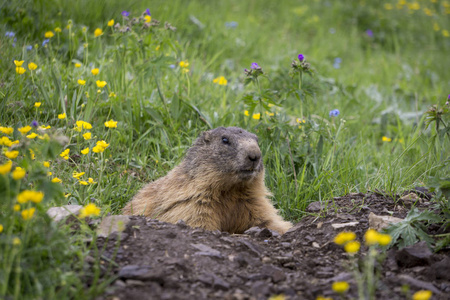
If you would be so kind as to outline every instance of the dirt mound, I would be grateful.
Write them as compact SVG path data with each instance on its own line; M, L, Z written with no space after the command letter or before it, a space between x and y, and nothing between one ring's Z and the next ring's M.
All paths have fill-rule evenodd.
M111 258L117 263L111 266L117 278L100 299L265 299L274 295L284 294L287 299L315 299L318 295L337 298L330 285L336 281L346 281L350 283L349 297L358 298L356 283L350 269L347 255L342 248L332 242L336 234L344 230L354 230L360 241L368 226L369 212L379 215L391 215L404 218L409 210L408 204L401 201L395 204L392 198L376 193L365 194L354 194L333 199L336 209L329 209L330 214L323 217L309 216L304 218L282 237L266 229L252 228L243 235L232 235L221 232L213 232L187 227L182 221L175 225L141 217L132 217L125 230L119 235L114 234L108 238L97 238L98 249L103 249L101 266L105 272ZM450 257L448 253L433 254L423 242L402 250L390 250L380 270L380 278L376 299L405 299L415 291L425 289L433 291L434 299L446 299L450 291ZM429 207L429 194L419 191L414 192L424 200L415 204L420 208ZM309 205L309 211L319 212L321 208L319 202ZM346 223L343 228L335 229L336 224ZM362 247L360 257L368 251ZM406 292L402 285L408 285L410 290Z

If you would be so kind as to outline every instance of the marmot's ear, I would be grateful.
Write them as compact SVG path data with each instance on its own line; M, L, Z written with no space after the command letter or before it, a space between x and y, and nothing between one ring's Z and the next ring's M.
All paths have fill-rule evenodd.
M211 140L211 135L210 131L204 131L206 132L202 132L201 136L202 140L206 143L209 143Z

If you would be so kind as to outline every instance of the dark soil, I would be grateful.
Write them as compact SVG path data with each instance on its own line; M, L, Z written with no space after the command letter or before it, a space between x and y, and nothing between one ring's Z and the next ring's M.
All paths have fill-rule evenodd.
M333 199L327 214L320 217L320 203L312 203L308 209L311 215L304 218L282 237L266 229L253 228L242 235L233 235L222 232L213 232L188 227L182 221L175 225L141 217L134 217L120 236L114 235L108 239L99 238L97 242L99 249L104 248L102 255L105 259L101 264L103 271L107 270L109 258L117 262L111 268L117 278L99 299L267 299L272 296L283 294L286 299L315 299L320 295L339 299L338 295L330 289L334 281L349 281L350 289L344 298L358 298L358 292L349 257L341 247L332 242L337 233L346 230L354 231L363 245L363 236L368 227L368 216L371 211L377 215L391 215L403 219L410 209L409 205L379 193L359 193ZM432 299L449 299L450 289L450 256L448 251L434 254L422 242L409 249L399 251L393 248L386 253L384 261L378 267L380 276L375 299L410 299L415 291L426 289L434 291ZM416 192L423 200L414 204L421 209L431 208L430 195L423 190ZM331 224L358 222L357 225L334 229ZM363 246L359 253L360 264L368 249Z

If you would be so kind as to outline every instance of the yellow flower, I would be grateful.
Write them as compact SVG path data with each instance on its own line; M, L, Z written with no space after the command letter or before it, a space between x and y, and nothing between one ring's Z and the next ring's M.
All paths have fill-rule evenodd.
M450 35L449 31L447 30L442 30L442 35L445 37L449 37Z
M98 28L96 30L95 28L94 35L95 37L99 37L99 36L103 35L103 33L102 29Z
M111 119L111 120L104 123L105 127L110 128L117 128L117 124L118 122Z
M26 203L30 201L35 203L39 203L43 200L44 194L43 192L27 190L25 190L18 194L17 198L17 202L21 204L22 204Z
M151 21L151 16L147 15L144 16L145 23L150 23Z
M19 204L15 204L13 207L13 210L16 211L20 211L21 207Z
M0 126L0 132L1 132L5 134L10 135L13 133L14 129L11 127L4 127Z
M24 60L19 61L15 60L14 61L14 65L15 63L16 67L21 67L24 62Z
M8 147L10 147L12 144L12 142L8 137L4 136L0 138L0 145L4 145Z
M274 116L274 113L272 112L265 111L266 115L270 116Z
M97 79L96 84L99 88L102 88L107 85L107 82L106 81L102 81L98 80Z
M81 79L78 79L78 84L81 85L85 85L86 81Z
M377 242L378 244L378 235L379 235L377 231L373 229L368 229L365 234L364 237L366 244L366 245L370 246L371 245L375 245Z
M35 208L33 207L22 211L21 213L22 217L24 220L28 220L32 218L35 212Z
M110 19L112 20L108 21L107 25L110 27L112 27L114 24L114 19Z
M26 136L26 137L30 139L33 139L37 137L38 135L36 133L32 133Z
M31 62L28 64L28 68L31 70L33 70L37 69L37 65L33 62Z
M320 296L317 297L316 300L334 300L330 297L324 297L320 295Z
M48 173L47 171L47 176L51 176L52 174L53 173L49 171Z
M79 172L79 173L75 171L73 173L73 177L77 179L79 179L83 174L84 176L85 172Z
M249 116L249 111L247 110L245 110L244 114L245 116Z
M358 252L360 248L360 243L357 241L350 241L352 242L348 242L344 247L344 250L348 253L352 254Z
M340 293L344 293L349 289L349 285L348 283L344 281L339 281L341 282L335 282L332 284L332 288L335 292Z
M391 142L392 140L392 139L385 136L383 136L382 139L383 142Z
M411 10L419 10L420 8L420 7L419 3L416 2L408 4L408 8Z
M116 97L116 94L113 92L112 91L109 95L109 97Z
M187 61L181 61L179 64L180 67L183 68L187 68L189 66L189 62Z
M222 76L215 78L213 81L213 83L216 83L220 85L227 85L227 81L224 76Z
M75 68L77 68L81 67L81 64L79 63L75 63Z
M384 6L385 9L388 10L392 10L393 8L392 4L388 3L387 2Z
M26 71L23 67L16 67L16 73L18 73L20 75L24 74Z
M388 234L378 234L378 242L381 246L385 246L390 244L391 240L391 236Z
M346 231L339 233L334 239L334 243L335 243L339 245L343 245L348 242L352 241L356 238L356 234L353 232L344 232Z
M67 149L65 150L61 153L60 154L60 155L63 159L68 160L69 156L68 157L70 150L71 149Z
M57 33L63 32L62 31L60 27L59 27L57 27L53 30Z
M91 134L92 133L88 132L84 134L83 135L84 139L86 140L90 140L91 138Z
M256 120L259 120L261 116L261 114L259 113L255 114L253 114L252 118Z
M0 165L0 174L4 175L10 172L12 168L12 161L10 160L4 164Z
M69 193L67 193L63 196L67 198L68 197L72 194Z
M82 154L85 155L89 153L89 147L86 148L82 150L81 151Z
M51 182L56 183L60 183L63 181L57 177L56 177L52 179Z
M12 172L12 176L14 180L18 180L23 178L26 174L26 172L23 168L19 167L16 167L14 171Z
M160 47L160 45L159 45L154 48L156 49L154 50L159 51Z
M0 234L3 230L3 226L4 225L0 224Z
M66 117L66 113L62 113L64 114L58 114L58 119L65 119Z
M97 146L94 146L92 150L94 153L100 153L104 151L105 149L101 147Z
M31 149L29 149L30 155L32 160L36 159L35 158L35 154L33 150Z
M434 31L439 31L440 30L440 26L436 23L434 23L433 26Z
M43 104L40 102L35 102L34 105L34 107L38 108Z
M82 185L88 185L88 182L81 180L78 182Z
M110 145L103 140L100 141L99 140L96 144L96 145L105 149Z
M427 300L431 298L432 294L433 293L429 290L420 290L414 294L412 299L415 300Z
M19 153L19 151L15 150L11 151L7 151L3 154L7 157L11 159L13 159L17 157Z
M86 129L91 129L92 127L93 126L89 123L81 120L77 121L76 120L76 125L80 132L82 128Z
M44 167L49 168L50 166L50 162L48 161L44 161L43 164Z
M51 31L47 31L45 34L45 38L47 38L48 39L53 37L54 35L55 34Z
M79 216L80 218L84 218L92 215L99 216L100 214L100 208L99 208L93 203L89 203L80 210L80 214Z
M14 237L12 242L14 246L18 246L22 243L21 242L20 238L16 237Z
M95 68L91 70L91 72L93 75L97 75L99 73L99 69L97 68Z
M31 126L27 125L27 126L19 128L18 127L18 131L22 134L26 134L27 133L32 129Z
M90 184L93 184L98 183L96 182L91 178L89 178L88 181Z
M40 126L39 129L44 130L49 129L52 127L49 125L47 126Z

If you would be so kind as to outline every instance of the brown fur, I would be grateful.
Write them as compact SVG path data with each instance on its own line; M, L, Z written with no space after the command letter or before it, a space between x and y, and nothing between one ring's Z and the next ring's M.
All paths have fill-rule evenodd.
M175 223L182 218L190 226L213 230L227 231L231 233L241 233L253 226L267 227L282 234L292 227L291 223L285 221L280 217L268 198L271 195L264 185L264 169L256 136L240 128L234 127L225 128L220 127L203 133L193 144L182 163L174 168L165 176L145 186L123 209L123 214L143 215L158 219L166 222Z

